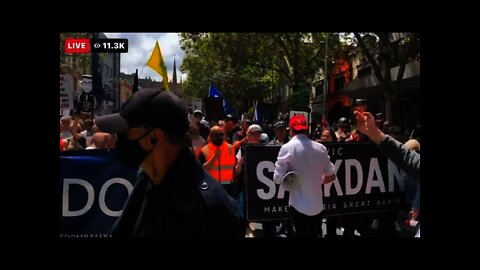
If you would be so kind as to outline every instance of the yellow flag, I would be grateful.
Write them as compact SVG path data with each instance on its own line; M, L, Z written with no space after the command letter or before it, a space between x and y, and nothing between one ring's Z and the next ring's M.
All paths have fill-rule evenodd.
M169 90L168 85L168 78L166 65L162 56L161 50L157 40L155 47L149 59L146 64L148 66L151 68L160 75L162 76L163 80L163 86L167 91Z

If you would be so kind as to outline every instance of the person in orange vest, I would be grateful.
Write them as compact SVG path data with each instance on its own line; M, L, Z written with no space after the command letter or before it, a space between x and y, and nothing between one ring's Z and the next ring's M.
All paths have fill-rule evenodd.
M199 162L208 173L225 188L232 197L233 193L234 170L236 162L235 150L233 146L225 141L225 133L223 128L217 125L212 127L210 130L209 143L202 148L198 158Z

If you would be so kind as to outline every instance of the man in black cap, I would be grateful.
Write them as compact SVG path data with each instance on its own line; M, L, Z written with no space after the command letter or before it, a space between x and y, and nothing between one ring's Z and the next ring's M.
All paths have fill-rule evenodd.
M229 114L227 115L226 115L224 120L225 124L224 128L226 141L230 144L233 144L233 134L239 130L235 130L237 122L238 122L237 118L233 115Z
M113 237L151 237L174 236L221 236L242 237L243 227L236 203L217 182L212 179L199 165L189 150L187 133L189 126L187 111L181 100L169 92L145 89L137 92L124 104L119 113L103 116L96 119L96 124L101 131L117 134L118 139L116 147L121 161L129 166L140 168L134 188L129 197L121 215L113 226Z
M271 145L281 145L286 144L289 140L289 139L287 135L287 126L285 122L283 121L278 121L274 126L275 137L268 143Z
M335 134L337 138L338 142L344 142L346 139L350 137L350 124L348 119L344 117L341 117L338 121L337 126L338 124L338 129L335 133Z

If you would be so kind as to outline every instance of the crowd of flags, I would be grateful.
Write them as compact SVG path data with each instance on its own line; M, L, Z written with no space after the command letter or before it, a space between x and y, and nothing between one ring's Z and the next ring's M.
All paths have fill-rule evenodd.
M153 50L151 55L146 64L149 67L157 73L163 78L163 88L168 91L168 77L166 65L162 55L160 47L158 41L156 41L155 46ZM234 114L235 112L226 98L224 98L218 89L212 84L209 87L208 98L222 98L223 106L225 114ZM262 124L263 120L263 116L261 103L259 101L255 101L255 107L254 120L261 124ZM136 70L134 81L133 93L138 91L138 70Z
M158 41L156 41L154 48L146 64L149 67L161 76L163 80L162 85L162 89L169 91L167 69ZM104 93L102 94L103 87L96 87L96 82L101 81L101 75L98 60L98 55L92 53L93 87L93 92L98 102L104 100ZM209 85L208 98L222 98L224 111L226 115L235 113L234 109L231 106L227 99L223 97L219 90L212 84ZM263 111L261 102L257 100L254 104L254 115L253 120L262 125L263 123ZM132 89L132 94L138 91L139 87L138 84L138 69L136 69ZM321 121L321 125L324 129L329 126L328 122L324 114Z
M151 54L145 65L149 67L162 77L162 88L167 91L169 91L167 68L161 50L160 46L157 40ZM105 100L105 90L102 84L102 76L100 68L100 56L96 53L92 53L92 92L95 97L95 102L97 106ZM208 98L221 98L223 103L223 107L225 115L231 114L235 114L235 110L233 109L228 101L214 85L210 83L208 94ZM262 125L263 123L263 109L262 102L258 100L254 102L254 113L253 120ZM136 69L133 81L132 90L132 95L139 90L138 79L139 81L138 69ZM320 123L323 128L328 128L329 124L324 114L323 115ZM119 80L123 83L131 84L126 80Z

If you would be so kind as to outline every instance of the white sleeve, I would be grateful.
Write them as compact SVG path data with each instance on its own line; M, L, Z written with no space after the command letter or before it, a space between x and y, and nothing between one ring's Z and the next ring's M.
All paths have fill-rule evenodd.
M280 149L275 166L274 176L273 179L274 183L279 184L280 184L283 177L287 172L288 171L291 157L291 155L288 147L282 146Z
M241 148L239 148L239 151L238 151L236 156L238 160L241 156L242 152L241 153Z
M325 167L324 168L325 175L331 175L335 174L335 168L334 164L330 161L330 159L329 155L326 155Z

